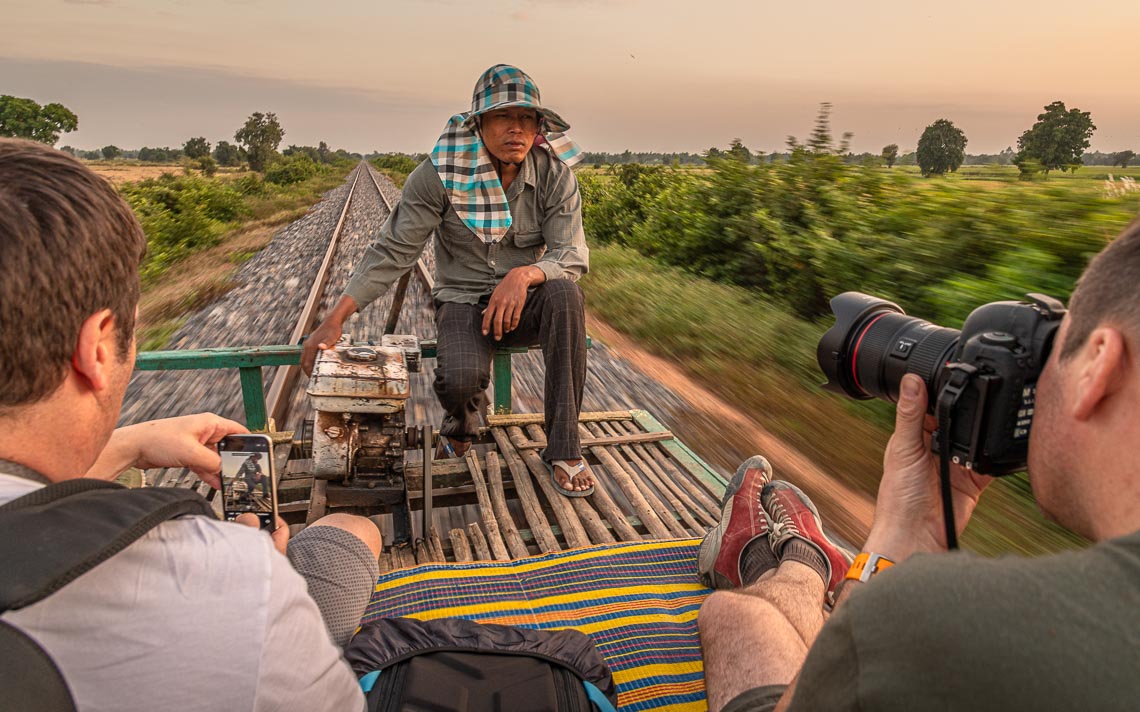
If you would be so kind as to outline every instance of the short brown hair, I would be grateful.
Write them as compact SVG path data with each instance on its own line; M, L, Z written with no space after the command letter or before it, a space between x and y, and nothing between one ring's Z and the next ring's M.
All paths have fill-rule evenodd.
M1137 219L1091 261L1079 280L1069 304L1069 323L1061 354L1061 358L1068 358L1083 346L1094 329L1107 322L1112 322L1140 338L1140 219Z
M146 238L131 209L106 181L70 156L45 145L24 140L0 139L0 366L3 370L3 384L0 388L0 410L36 403L50 395L61 383L83 321L101 309L110 309L115 319L121 356L129 352L140 288L137 270L146 250Z

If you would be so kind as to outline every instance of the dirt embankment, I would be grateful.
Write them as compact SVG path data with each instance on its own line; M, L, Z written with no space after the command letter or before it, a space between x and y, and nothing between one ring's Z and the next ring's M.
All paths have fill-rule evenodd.
M676 366L642 349L633 341L592 314L587 315L589 333L646 375L666 386L691 407L689 414L675 414L670 424L674 432L706 461L731 472L740 461L753 454L762 454L772 462L778 477L794 482L808 492L818 507L828 527L849 541L865 541L873 516L873 502L870 497L831 477L800 452L773 435L757 421L703 387Z

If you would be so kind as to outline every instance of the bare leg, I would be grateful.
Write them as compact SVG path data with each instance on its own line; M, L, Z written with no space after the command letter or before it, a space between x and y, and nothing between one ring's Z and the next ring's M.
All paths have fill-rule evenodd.
M824 583L816 571L798 562L787 561L758 581L744 588L714 592L703 604L698 619L704 662L705 679L710 712L717 712L738 695L748 690L768 685L789 684L798 673L809 648L823 624Z

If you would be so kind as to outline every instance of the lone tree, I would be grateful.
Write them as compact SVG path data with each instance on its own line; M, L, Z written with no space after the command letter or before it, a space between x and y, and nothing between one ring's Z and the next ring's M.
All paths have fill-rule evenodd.
M1096 128L1091 119L1090 112L1082 112L1076 108L1068 110L1063 102L1055 101L1044 108L1044 113L1038 115L1036 123L1022 134L1018 141L1018 153L1013 160L1025 174L1040 170L1048 171L1058 169L1075 171L1082 163L1082 155L1089 146L1091 137Z
M118 147L114 145L108 145L101 148L101 153L104 159L111 160L117 158L122 155L122 150Z
M882 149L881 158L888 168L892 168L898 157L899 148L897 144L889 144Z
M255 112L247 120L243 127L238 130L234 136L235 140L245 151L251 170L262 172L275 154L278 147L285 133L274 113L267 113Z
M1133 150L1125 150L1113 154L1112 161L1113 161L1112 166L1119 166L1122 168L1127 168L1129 163L1135 158L1136 154Z
M78 127L78 119L76 115L60 103L51 103L41 106L33 100L6 95L0 95L0 136L28 139L51 145L57 142L61 134L75 131Z
M745 164L752 163L752 152L745 146L740 138L736 138L731 141L729 150L727 152L727 157Z
M923 176L940 175L948 171L956 171L964 161L967 142L965 134L950 121L945 119L939 119L926 128L918 142L916 158Z
M215 147L213 153L213 157L218 165L229 167L241 165L243 159L241 149L235 145L223 140L218 142Z
M210 143L203 137L195 137L186 141L183 146L183 154L187 157L193 159L200 159L209 156L211 151Z

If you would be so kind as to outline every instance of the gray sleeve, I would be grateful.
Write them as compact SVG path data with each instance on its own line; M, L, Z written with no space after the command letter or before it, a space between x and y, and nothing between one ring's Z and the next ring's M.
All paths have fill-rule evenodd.
M258 712L297 710L360 710L364 708L364 697L354 674L332 641L316 604L308 594L305 580L297 574L284 556L272 550L270 594L254 709Z
M859 662L849 616L843 615L849 608L848 603L839 608L823 627L811 647L798 677L789 710L827 710L840 711L861 709L858 701L859 681Z
M585 239L582 221L582 202L576 179L570 168L556 159L551 158L553 182L546 192L542 225L542 231L548 250L535 265L543 271L547 280L564 279L575 281L588 272L589 252Z
M352 297L360 311L384 294L392 284L412 266L422 253L433 230L440 225L446 206L446 193L430 160L425 160L407 177L401 199L381 228L378 238L368 247L344 291L344 295Z

